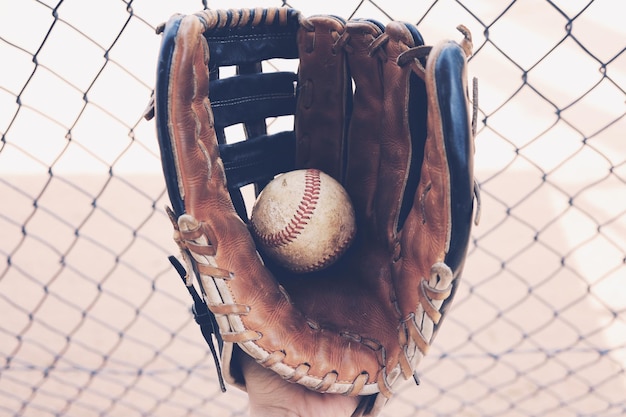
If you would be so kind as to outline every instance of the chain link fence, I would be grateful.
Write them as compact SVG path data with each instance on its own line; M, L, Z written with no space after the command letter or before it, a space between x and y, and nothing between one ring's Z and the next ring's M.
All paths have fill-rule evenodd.
M128 0L0 0L0 258L5 259L0 268L0 416L246 416L247 395L233 388L221 394L210 354L190 313L188 296L166 258L177 253L164 207L167 202L153 123L141 118L153 88L159 41L154 28L174 13L190 13L205 8L291 5L307 15L321 13L417 23L428 43L461 36L453 28L463 22L474 34L475 53L470 62L470 75L479 78L479 133L476 140L476 172L482 188L482 220L474 232L464 279L444 327L419 370L421 386L407 383L383 413L388 416L621 416L626 414L626 53L625 4L619 0L471 0L283 2Z

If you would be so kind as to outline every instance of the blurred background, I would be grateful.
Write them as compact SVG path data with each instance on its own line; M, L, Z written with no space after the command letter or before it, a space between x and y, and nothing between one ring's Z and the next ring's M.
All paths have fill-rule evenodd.
M175 13L189 14L204 8L292 6L306 15L322 13L416 23L429 45L445 38L461 39L455 27L464 23L474 35L474 54L469 63L470 76L479 78L479 131L476 141L476 174L482 189L482 219L474 231L464 277L451 310L431 350L419 368L420 386L407 382L384 411L384 416L621 416L626 414L626 240L626 3L619 0L428 0L346 1L54 0L0 0L0 262L0 352L0 416L246 416L247 396L234 387L221 394L210 353L190 312L188 295L166 257L177 253L164 207L167 203L153 122L141 118L153 90L160 38L154 28Z

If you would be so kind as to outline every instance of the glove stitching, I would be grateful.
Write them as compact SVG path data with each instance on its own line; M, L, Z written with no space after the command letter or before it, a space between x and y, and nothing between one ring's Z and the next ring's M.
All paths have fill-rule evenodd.
M347 46L350 39L350 35L345 31L340 33L336 31L332 31L332 36L335 40L331 48L332 55L336 55L339 51L343 49Z
M314 389L320 392L324 392L328 391L337 380L339 374L335 371L331 371L324 375L324 376L321 381Z
M268 99L293 98L293 94L287 93L265 93L267 94L253 95L227 99L217 100L212 101L211 104L213 108L219 107L223 107L235 104L247 103L266 100Z
M420 207L422 215L422 224L426 224L427 222L427 218L426 201L427 195L430 191L432 188L432 183L428 183L424 189L420 197Z
M289 22L290 18L297 19L301 18L299 12L283 7L272 7L266 9L262 8L250 9L209 10L204 10L195 14L195 16L204 22L207 30L223 29L227 26L231 28L250 26L254 27L261 26L268 26L277 23L281 26L285 26ZM293 11L291 15L288 12Z
M368 48L369 50L368 55L371 57L378 56L376 57L382 58L383 62L386 62L387 56L384 46L388 43L390 39L389 35L383 33L371 42Z
M236 43L240 43L243 41L253 41L257 42L260 40L289 40L293 39L293 35L286 33L288 34L258 34L236 35L228 35L227 37L217 36L212 36L204 35L210 46L212 43L225 44Z

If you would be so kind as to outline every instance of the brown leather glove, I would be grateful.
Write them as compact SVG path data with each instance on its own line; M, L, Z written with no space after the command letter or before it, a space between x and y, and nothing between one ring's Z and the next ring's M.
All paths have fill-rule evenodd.
M206 305L219 342L226 380L245 389L239 366L232 359L235 346L287 380L320 392L364 396L355 414L376 415L399 383L411 377L433 341L458 285L467 252L473 214L473 135L466 81L466 59L471 53L471 36L462 26L462 42L444 41L431 48L424 46L420 33L412 25L394 21L385 26L373 20L346 21L332 16L305 17L291 8L239 10L207 10L188 16L175 15L163 26L154 109L177 244L190 272L199 281L202 297L195 296L197 319L203 321L199 310ZM351 248L332 266L312 273L292 274L260 256L249 230L246 206L239 187L254 183L257 194L276 174L300 168L318 168L343 183L355 208L357 233ZM270 58L297 60L294 72L262 72ZM294 114L293 127L268 135L265 120ZM247 137L226 141L225 128L242 123ZM219 78L225 66L236 66L235 74ZM190 292L195 293L192 279L187 275Z

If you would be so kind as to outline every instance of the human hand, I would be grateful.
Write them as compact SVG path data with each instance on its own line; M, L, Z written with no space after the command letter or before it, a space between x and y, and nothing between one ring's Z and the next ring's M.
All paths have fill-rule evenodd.
M358 398L335 394L325 394L312 391L299 384L291 383L283 379L276 373L261 366L248 355L242 354L238 351L238 359L242 368L249 397L249 407L250 417L345 417L350 417L358 406Z

